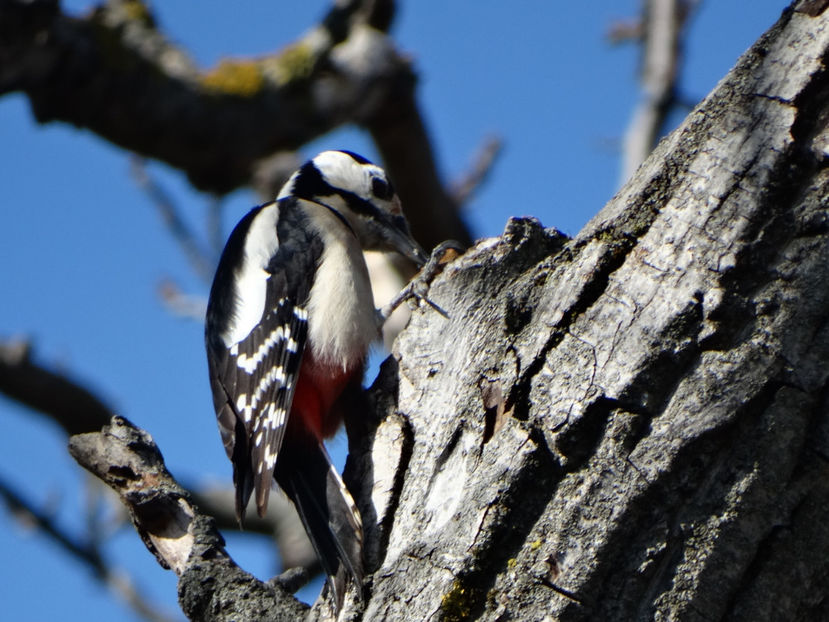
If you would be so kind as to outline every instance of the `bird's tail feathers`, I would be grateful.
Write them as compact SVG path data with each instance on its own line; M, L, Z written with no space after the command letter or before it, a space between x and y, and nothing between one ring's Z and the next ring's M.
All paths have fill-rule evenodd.
M254 488L254 473L248 455L247 435L241 419L236 419L235 442L232 447L231 461L233 465L233 478L235 493L235 503L236 517L240 527L243 527L245 511Z
M300 456L292 455L293 467L285 465L289 456L283 454L277 466L276 476L280 484L294 503L322 566L330 580L330 585L338 610L342 605L348 576L354 580L361 601L364 575L362 559L362 526L358 511L352 497L333 465L323 445L315 441L313 445L304 447Z

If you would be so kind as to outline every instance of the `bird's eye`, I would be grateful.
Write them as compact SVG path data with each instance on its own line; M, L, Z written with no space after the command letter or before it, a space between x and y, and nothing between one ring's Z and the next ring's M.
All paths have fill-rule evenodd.
M385 200L391 199L394 195L394 191L390 183L378 177L374 177L372 180L372 191L375 197Z

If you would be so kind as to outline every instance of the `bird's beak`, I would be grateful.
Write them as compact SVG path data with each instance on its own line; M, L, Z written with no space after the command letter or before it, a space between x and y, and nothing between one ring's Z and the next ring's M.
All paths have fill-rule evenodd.
M427 262L429 258L428 256L416 241L410 236L403 236L405 241L401 240L401 244L397 246L397 250L406 257L413 261L416 265L418 269L424 266Z
M411 236L407 231L403 231L393 227L389 242L392 248L415 263L418 269L425 265L429 258L428 256L420 246Z
M395 194L391 200L392 204L390 211L394 224L391 228L393 232L389 241L392 248L415 263L419 270L430 259L417 242L412 237L408 225L403 214L402 204L398 196Z
M405 255L412 260L417 266L419 268L423 267L427 262L429 258L424 251L417 242L410 238L411 248L411 254Z

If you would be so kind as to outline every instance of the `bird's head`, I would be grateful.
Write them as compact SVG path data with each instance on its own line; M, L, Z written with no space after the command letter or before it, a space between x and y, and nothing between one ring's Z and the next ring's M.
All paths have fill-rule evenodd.
M319 203L338 213L348 224L358 238L364 250L396 251L415 262L420 268L428 258L411 235L408 224L403 214L401 203L383 169L357 154L347 151L324 151L303 165L283 186L277 200L291 196Z

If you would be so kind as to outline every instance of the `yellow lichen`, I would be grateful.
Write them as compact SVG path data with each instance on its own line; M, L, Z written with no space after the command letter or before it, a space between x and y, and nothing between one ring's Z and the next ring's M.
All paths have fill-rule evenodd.
M469 619L471 612L470 595L459 579L456 579L453 583L452 588L441 598L441 608L443 615L442 619L448 622L459 622Z
M283 85L293 81L309 78L315 66L315 59L310 46L303 43L296 43L285 48L275 57L271 58L267 63L265 72L278 84Z
M532 551L534 551L538 549L542 546L542 542L540 539L531 543L530 547Z
M202 85L208 89L219 93L249 97L254 95L260 91L264 84L264 78L259 62L253 61L221 60L217 66L203 75L201 79Z
M140 0L129 0L121 5L129 19L141 22L149 26L154 26L154 20L148 8L144 2Z
M512 570L516 567L518 562L516 558L510 558L507 562L507 566L509 570Z

